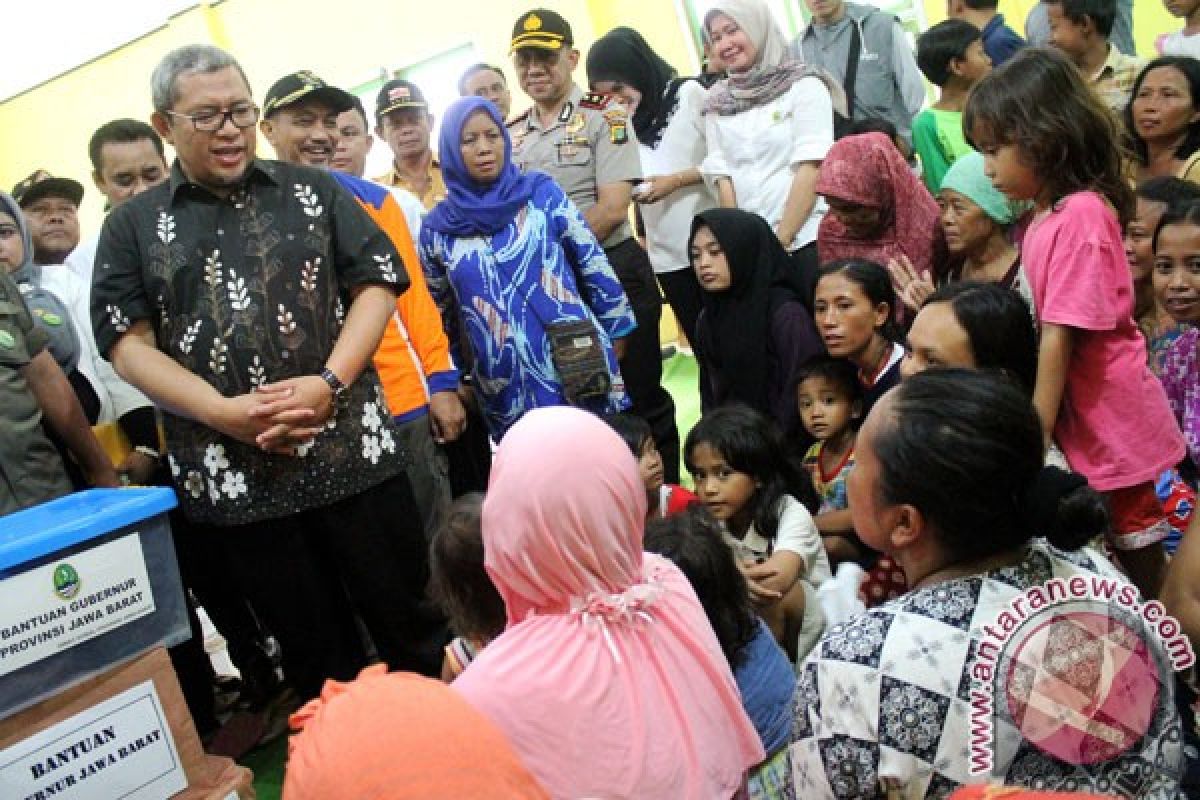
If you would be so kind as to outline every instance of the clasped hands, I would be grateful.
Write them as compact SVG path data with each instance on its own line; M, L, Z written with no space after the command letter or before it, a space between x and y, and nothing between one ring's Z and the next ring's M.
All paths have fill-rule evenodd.
M221 398L211 426L234 439L276 455L297 456L301 446L309 443L319 434L334 412L334 400L332 388L319 375L306 375L263 385L246 394Z

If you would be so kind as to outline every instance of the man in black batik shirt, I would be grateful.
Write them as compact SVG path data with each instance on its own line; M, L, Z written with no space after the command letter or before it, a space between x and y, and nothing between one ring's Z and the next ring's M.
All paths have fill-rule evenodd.
M242 69L227 53L209 46L187 46L166 55L153 74L154 125L178 154L169 180L114 210L104 223L95 266L91 311L98 344L120 373L164 409L169 464L184 513L226 551L233 574L282 644L285 668L301 695L315 696L325 678L351 679L365 661L351 609L360 613L380 654L389 666L437 674L444 627L421 608L428 570L424 536L391 420L370 361L408 277L403 263L385 235L326 172L254 158L258 112Z

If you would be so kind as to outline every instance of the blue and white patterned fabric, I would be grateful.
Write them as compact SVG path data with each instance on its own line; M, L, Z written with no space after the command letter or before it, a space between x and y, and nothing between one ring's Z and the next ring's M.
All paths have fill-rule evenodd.
M790 754L795 798L945 798L961 784L993 782L1045 791L1086 792L1158 800L1178 797L1183 762L1182 727L1174 702L1174 677L1163 646L1141 615L1140 598L1103 557L1089 549L1067 554L1035 538L1017 564L918 588L829 630L798 671ZM1086 739L1080 729L1092 736L1115 735L1113 753L1069 762L1056 757L1046 742L1064 735L1067 742ZM1092 600L1036 605L1031 596L1052 581L1075 581ZM976 735L986 731L987 774L973 774ZM987 646L997 629L1011 632L999 654ZM1020 616L1011 609L1041 608L1010 629L1006 624ZM1026 735L1040 727L1045 737L1039 744ZM995 663L990 684L980 665ZM1148 691L1126 694L1130 686L1148 687Z
M611 341L629 334L636 326L631 307L611 266L578 209L555 183L543 181L514 220L490 236L450 236L423 226L420 237L420 256L430 290L442 314L454 362L471 370L492 436L498 440L529 408L567 404L553 360L546 325L588 319L597 327L613 379L609 396L588 410L616 413L630 406Z

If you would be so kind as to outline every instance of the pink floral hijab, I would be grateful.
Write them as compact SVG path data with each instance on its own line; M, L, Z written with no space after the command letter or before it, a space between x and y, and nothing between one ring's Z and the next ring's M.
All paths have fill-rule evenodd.
M882 133L868 133L844 137L833 144L822 163L816 189L817 194L888 212L890 222L876 238L867 240L854 237L833 212L826 213L818 228L818 253L822 263L844 258L865 258L886 267L889 261L902 254L908 257L919 274L929 271L932 276L944 251L940 222L940 209L920 179L916 177L892 142Z
M647 500L634 457L615 432L595 416L572 407L531 410L506 435L497 454L483 511L484 562L508 609L508 626L452 685L504 732L532 773L556 797L648 798L653 797L729 798L742 787L745 773L765 757L761 744L741 705L738 690L704 612L685 577L665 559L641 552Z

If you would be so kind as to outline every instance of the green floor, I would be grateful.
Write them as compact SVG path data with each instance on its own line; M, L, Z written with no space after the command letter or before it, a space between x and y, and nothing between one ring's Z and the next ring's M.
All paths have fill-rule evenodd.
M663 361L663 383L676 402L676 416L682 441L700 416L700 405L697 387L697 364L691 356L679 354ZM286 736L252 752L242 759L241 763L251 769L255 775L254 786L259 800L276 800L280 797L287 751L287 741ZM690 476L681 465L681 480L686 485L691 486Z

